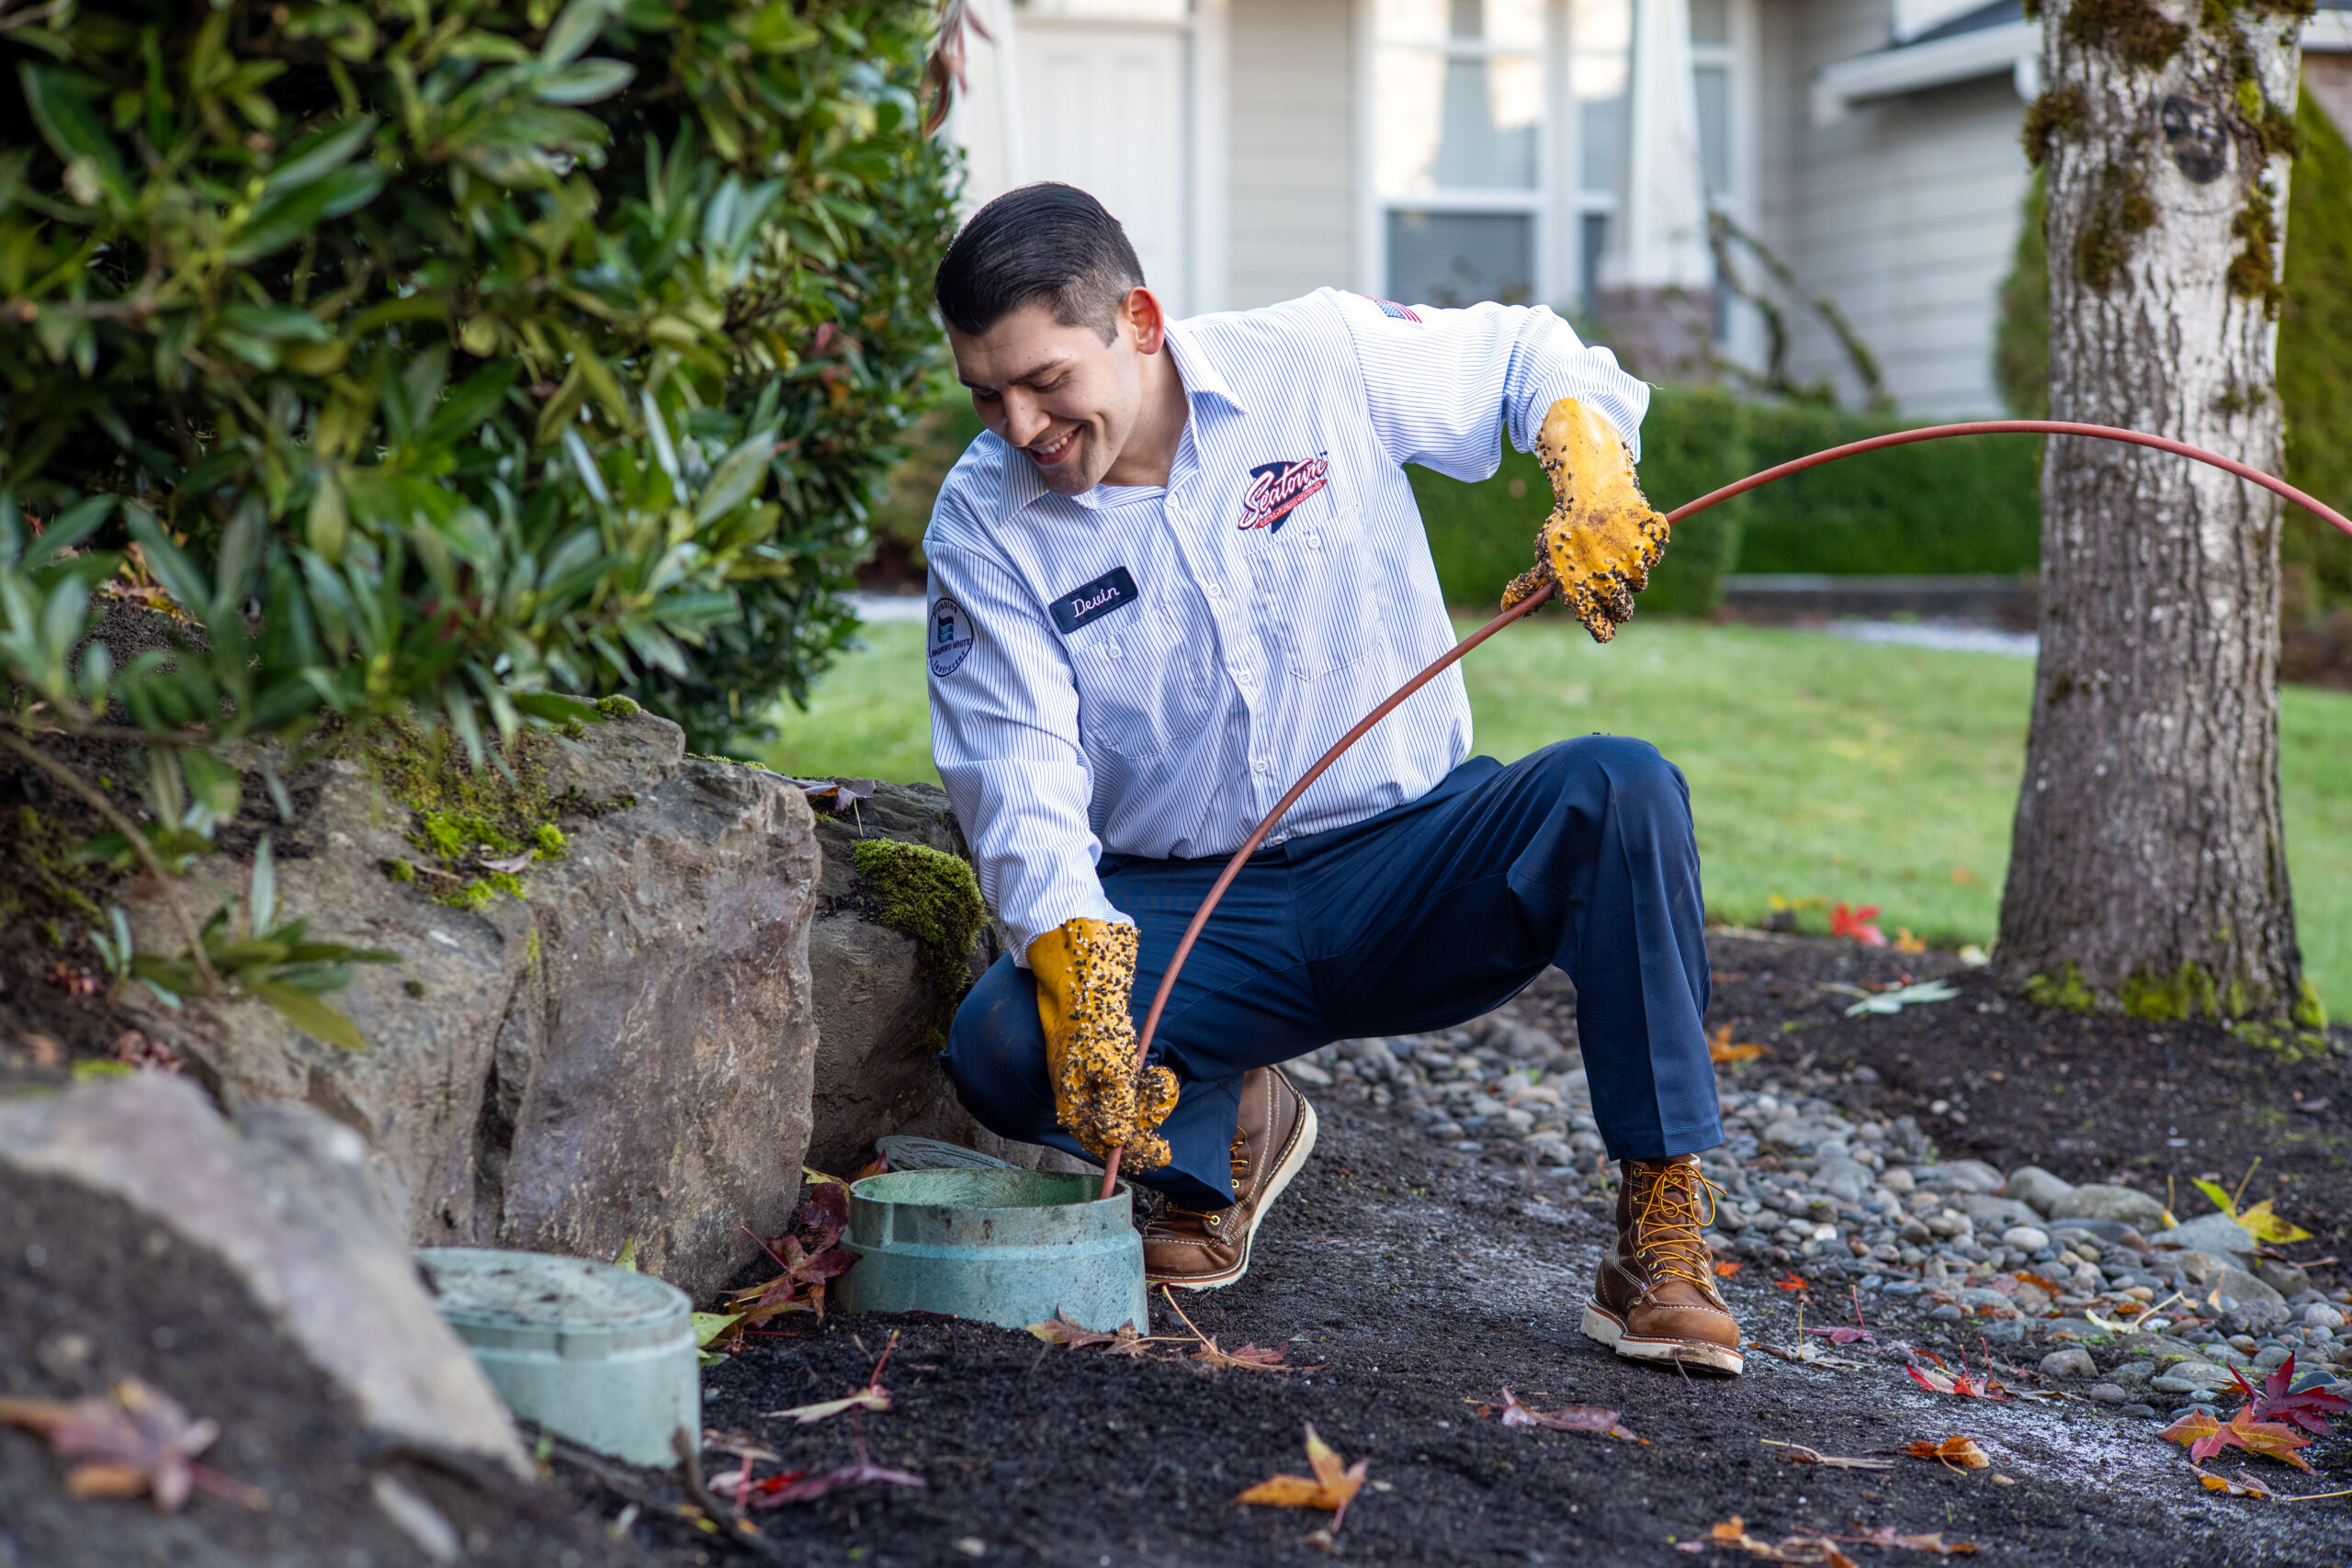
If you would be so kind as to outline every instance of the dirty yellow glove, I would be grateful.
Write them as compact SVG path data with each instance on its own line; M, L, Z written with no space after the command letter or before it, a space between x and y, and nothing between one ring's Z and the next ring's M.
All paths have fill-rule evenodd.
M1598 642L1607 642L1634 611L1633 593L1643 589L1667 542L1668 525L1642 494L1630 450L1608 420L1570 397L1554 403L1539 433L1535 450L1556 495L1555 508L1542 527L1537 543L1538 566L1511 581L1501 604L1508 610L1546 583L1557 584L1560 598Z
M1028 950L1046 1043L1058 1122L1098 1159L1106 1160L1113 1147L1124 1147L1123 1162L1129 1170L1150 1170L1168 1165L1170 1147L1155 1132L1178 1101L1175 1077L1165 1066L1136 1068L1136 1036L1130 1010L1138 940L1136 927L1078 918L1035 938Z

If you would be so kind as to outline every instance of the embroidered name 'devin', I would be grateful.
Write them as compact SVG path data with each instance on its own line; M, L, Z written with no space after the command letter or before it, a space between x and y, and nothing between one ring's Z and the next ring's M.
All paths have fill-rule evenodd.
M1057 629L1067 637L1083 625L1137 602L1137 587L1128 569L1121 567L1078 588L1062 593L1051 604L1051 614Z

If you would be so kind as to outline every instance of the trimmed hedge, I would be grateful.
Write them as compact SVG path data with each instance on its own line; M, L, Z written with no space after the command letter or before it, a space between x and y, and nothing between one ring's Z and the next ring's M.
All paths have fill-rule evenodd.
M2339 510L2352 514L2352 146L2307 91L2298 106L2299 149L2290 183L2284 303L2280 318L2278 385L2287 417L2287 478L2294 484ZM2281 562L2301 583L2307 614L2352 602L2352 540L2298 508L2290 508L2281 541Z
M1714 607L1726 571L1928 575L2026 572L2039 563L2038 442L1996 436L1929 443L1865 455L1786 479L1699 514L1681 525L1640 605L1649 613L1700 614ZM1904 426L1904 422L1815 407L1745 402L1717 389L1658 389L1643 426L1642 479L1652 502L1667 511L1751 472L1832 446ZM1495 602L1503 584L1530 562L1536 524L1551 503L1546 482L1533 458L1508 451L1496 477L1469 485L1419 468L1411 472L1448 602L1475 606Z

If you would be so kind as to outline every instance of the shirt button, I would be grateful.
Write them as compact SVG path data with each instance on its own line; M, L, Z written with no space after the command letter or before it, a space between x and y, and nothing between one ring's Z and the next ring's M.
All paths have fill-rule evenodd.
M1305 541L1310 548L1320 549L1321 541L1318 533L1308 533L1305 537Z
M1261 775L1269 773L1271 770L1271 763L1265 759L1253 759L1252 769L1255 773Z
M1223 594L1221 586L1214 582L1204 584L1204 592L1206 596L1213 600L1221 598Z
M1247 686L1254 682L1254 673L1246 667L1236 667L1231 671L1233 679L1240 685Z
M1107 658L1114 660L1123 657L1123 649L1117 641L1114 640L1106 643L1104 647L1104 652Z

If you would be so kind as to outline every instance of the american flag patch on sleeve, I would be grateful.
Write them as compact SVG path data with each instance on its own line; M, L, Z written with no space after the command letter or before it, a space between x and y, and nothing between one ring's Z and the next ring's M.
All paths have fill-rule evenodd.
M1413 310L1394 301L1375 297L1365 296L1385 315L1393 319L1410 321L1419 325L1421 319Z

